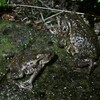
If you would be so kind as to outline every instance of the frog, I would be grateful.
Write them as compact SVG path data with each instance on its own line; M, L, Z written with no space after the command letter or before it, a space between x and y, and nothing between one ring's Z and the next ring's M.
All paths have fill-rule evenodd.
M100 52L99 51L99 45L98 38L94 31L90 29L89 25L85 23L83 19L79 15L74 12L71 13L73 14L65 14L62 18L62 23L64 23L66 27L65 28L62 32L63 33L57 34L61 37L59 41L58 40L59 47L64 48L67 50L65 51L69 53L68 54L72 57L75 68L74 66L73 70L75 72L86 73L90 75L91 75L91 74L97 66L99 61Z
M32 90L33 86L33 84L32 84L35 80L37 76L48 64L48 63L52 62L50 61L54 59L53 58L55 55L55 53L49 51L47 52L48 51L43 52L45 51L41 52L36 54L35 55L34 59L30 58L32 59L27 58L29 59L26 61L21 62L21 64L18 64L19 62L15 65L16 60L15 63L14 61L11 63L14 63L14 64L16 67L12 69L11 68L11 72L9 76L10 80L12 78L14 80L15 80L18 79L16 80L23 78L25 76L30 76L29 79L25 80L27 81L21 82L15 84L18 85L19 88L24 88L25 89ZM10 66L14 66L12 64ZM23 58L24 57L20 58L23 59ZM19 57L18 58L19 60Z

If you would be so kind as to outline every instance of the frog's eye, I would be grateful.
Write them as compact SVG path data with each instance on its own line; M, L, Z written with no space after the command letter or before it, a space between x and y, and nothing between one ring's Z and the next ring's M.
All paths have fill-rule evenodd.
M33 65L33 62L30 62L30 65Z
M69 29L68 30L68 26L64 26L63 25L62 32L67 33L68 33Z
M63 30L64 31L68 30L67 29L64 25Z

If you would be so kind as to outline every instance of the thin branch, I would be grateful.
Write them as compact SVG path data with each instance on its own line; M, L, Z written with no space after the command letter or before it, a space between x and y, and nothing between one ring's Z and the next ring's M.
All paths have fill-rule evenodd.
M41 17L42 20L40 21L44 22L45 26L47 27L48 26L46 22L45 24L45 20L44 17L42 13L40 13Z
M46 18L44 20L36 21L36 24L40 23L44 21L46 21L62 13L64 12L59 12Z
M45 4L40 0L38 0L42 5L48 8L51 8L49 6Z
M72 13L72 11L64 10L51 8L41 7L37 6L27 5L15 4L9 4L9 6L12 6L17 7L15 6L24 7L33 8L37 9L41 9L54 11L60 12L71 13ZM77 12L75 13L83 15L84 13Z

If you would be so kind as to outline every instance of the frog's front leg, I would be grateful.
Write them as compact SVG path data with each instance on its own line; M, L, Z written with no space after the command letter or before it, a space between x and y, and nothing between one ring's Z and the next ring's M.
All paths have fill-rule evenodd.
M14 79L14 80L22 78L24 75L23 71L18 69L15 69L11 70L12 71L8 74L7 78L10 79Z

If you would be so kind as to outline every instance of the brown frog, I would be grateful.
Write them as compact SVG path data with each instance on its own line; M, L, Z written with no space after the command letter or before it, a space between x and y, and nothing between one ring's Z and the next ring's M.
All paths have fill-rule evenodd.
M24 82L16 83L20 88L23 88L31 90L33 86L32 84L34 80L35 82L36 77L41 71L42 70L43 70L46 65L52 60L55 54L51 52L46 52L44 53L43 51L42 53L38 53L35 58L36 59L32 59L25 62L25 61L20 64L17 63L20 63L15 61L14 63L16 63L16 67L12 69L10 70L12 70L10 76L10 78L17 79L23 78L24 75L30 75L30 78Z
M62 39L59 41L60 47L66 48L66 50L71 56L74 60L74 65L76 66L74 71L87 73L90 74L92 73L98 62L99 57L100 53L99 55L99 49L98 38L97 36L89 27L83 20L80 16L75 13L69 14L69 13L65 15L64 14L63 21L65 18L66 22L62 22L66 25L63 26L66 26L65 31L61 31L63 32L59 35L62 36Z

